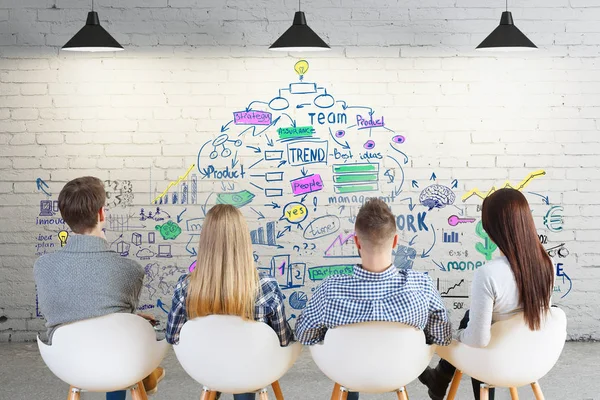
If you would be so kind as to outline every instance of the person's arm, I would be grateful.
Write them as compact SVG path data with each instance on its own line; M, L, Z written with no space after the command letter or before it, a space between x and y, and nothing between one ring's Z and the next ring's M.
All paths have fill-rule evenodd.
M325 282L317 287L312 297L308 302L307 305L297 320L295 333L298 341L305 345L313 345L321 342L324 340L327 329L323 321L324 309L325 306L324 301L325 299L323 286Z
M284 347L293 342L293 333L286 316L284 305L284 297L277 282L273 281L272 289L273 293L273 302L271 312L267 317L267 323L276 333L279 339L281 347Z
M495 297L495 291L489 278L483 269L480 269L475 272L471 290L471 304L469 314L469 320L467 328L457 332L457 340L469 346L480 348L488 346L491 336L492 317Z
M444 346L451 344L452 335L451 324L448 318L447 312L439 292L435 288L431 279L427 276L427 281L429 296L428 321L424 331L427 344L434 344Z
M130 283L131 287L129 299L129 303L131 307L131 312L136 313L139 303L139 299L142 287L143 287L143 281L145 276L145 272L141 265L133 260L128 260L132 262L131 269L131 281Z
M180 332L187 319L187 313L185 307L185 303L186 301L183 287L187 275L183 275L179 280L176 286L173 296L171 309L169 310L167 325L165 333L165 337L168 343L173 344L178 344Z

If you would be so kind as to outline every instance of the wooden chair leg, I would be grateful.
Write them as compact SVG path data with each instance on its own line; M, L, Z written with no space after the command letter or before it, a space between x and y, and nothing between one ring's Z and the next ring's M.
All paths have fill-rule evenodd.
M80 400L80 390L72 386L70 386L68 395L67 400Z
M146 391L142 381L140 381L140 382L130 389L132 400L146 400L148 399Z
M480 400L489 400L489 386L486 384L482 383L480 386Z
M216 400L217 392L218 391L210 391L209 394L209 400Z
M348 390L346 388L342 387L340 389L340 395L339 399L342 400L347 400L348 394Z
M538 383L539 382L532 382L531 385L536 400L545 400L545 398L542 392L541 388Z
M259 400L268 400L268 393L266 389L262 389L259 394Z
M340 398L341 396L341 388L339 384L337 383L336 382L332 391L331 399L329 400L336 400Z
M278 381L274 381L271 385L276 398L276 400L284 400L284 397L282 392Z
M200 400L210 400L210 396L211 396L213 392L210 391L207 387L203 387L200 398Z
M518 391L516 387L511 387L510 389L511 399L514 400L519 400Z
M397 390L397 396L399 400L408 400L407 392L405 387L401 388L402 389Z
M456 370L454 374L450 389L448 395L447 400L455 400L456 395L463 375L462 371L458 370Z

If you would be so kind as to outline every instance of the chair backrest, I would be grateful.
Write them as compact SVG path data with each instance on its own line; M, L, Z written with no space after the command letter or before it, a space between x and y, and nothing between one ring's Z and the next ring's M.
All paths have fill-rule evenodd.
M248 321L236 316L212 315L187 321L181 329L179 344L173 346L178 360L186 372L195 380L213 390L234 394L255 391L266 387L283 376L291 367L300 353L302 347L298 342L286 347L281 347L278 337L271 327L262 322Z
M403 324L391 322L368 322L342 326L327 331L324 342L310 347L312 356L319 369L332 380L352 390L370 393L381 393L396 390L406 385L418 377L429 363L435 350L435 346L426 345L425 334L420 330Z
M492 325L490 343L484 348L474 348L454 341L451 346L438 348L438 354L468 375L487 383L500 387L517 387L529 384L537 381L549 372L558 360L565 344L567 323L565 313L561 309L552 307L542 323L541 330L531 331L525 322L522 314L518 314L509 319L497 322Z
M146 319L132 314L117 313L60 326L55 332L50 346L45 344L38 339L39 350L44 361L51 371L62 380L70 385L84 390L101 392L119 390L132 386L148 375L160 364L169 347L166 341L157 341L155 331Z

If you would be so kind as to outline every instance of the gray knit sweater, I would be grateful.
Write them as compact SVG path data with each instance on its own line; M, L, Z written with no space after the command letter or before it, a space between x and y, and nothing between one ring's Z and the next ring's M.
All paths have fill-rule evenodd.
M144 276L144 270L137 262L122 257L112 251L106 240L95 236L72 234L64 248L54 253L45 255L36 261L34 267L34 276L37 287L39 307L47 321L48 335L48 343L50 343L55 329L63 324L120 312L132 313L136 310Z

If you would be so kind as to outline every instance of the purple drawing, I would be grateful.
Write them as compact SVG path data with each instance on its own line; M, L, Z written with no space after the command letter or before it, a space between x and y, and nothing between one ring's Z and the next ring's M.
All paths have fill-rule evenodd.
M362 116L361 115L357 115L357 125L359 130L362 129L366 129L380 127L384 127L385 125L383 116L375 120L371 114L368 119L366 119Z
M397 135L393 137L392 140L394 143L401 144L405 142L405 137L401 135Z
M292 191L295 196L302 195L322 190L323 188L323 182L321 176L318 174L314 174L308 176L296 179L291 181Z
M458 216L454 215L452 215L452 216L448 218L448 224L451 226L456 226L461 223L471 223L475 222L475 218L459 218Z
M442 185L434 184L425 188L421 193L419 199L421 204L425 206L430 210L434 208L443 208L454 203L456 197L451 189Z
M234 117L234 123L237 125L271 125L272 121L272 114L268 112L250 110L252 111L241 111L233 113Z
M341 138L345 136L345 131L343 130L339 130L335 132L335 137L337 138Z
M366 141L363 147L368 150L375 148L376 144L373 140L369 140L367 141Z

